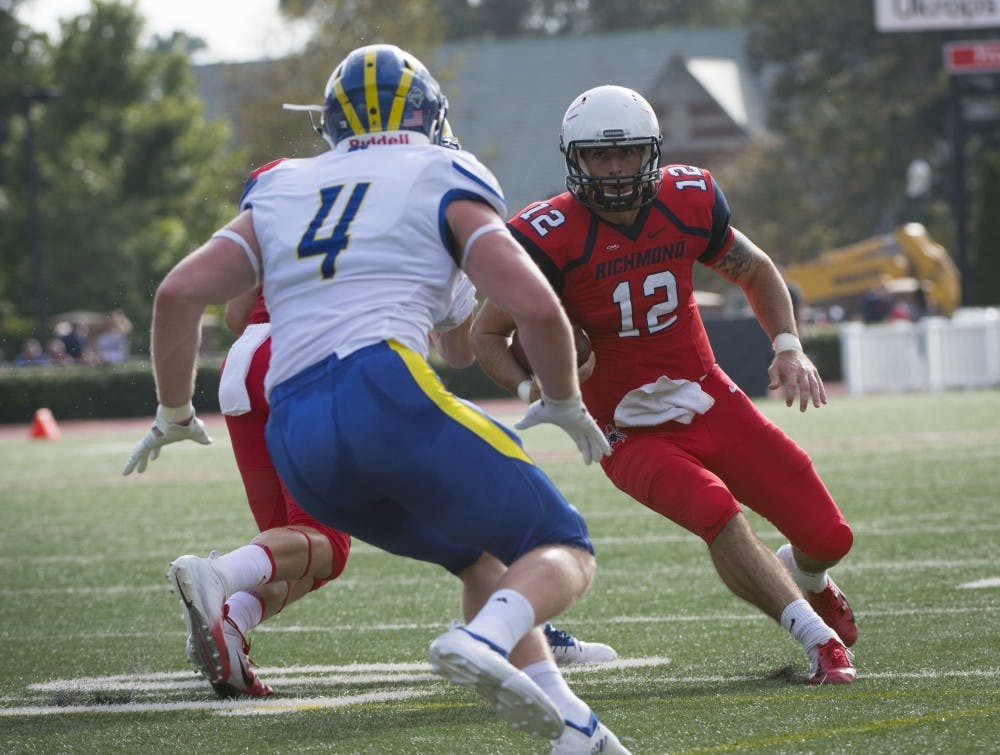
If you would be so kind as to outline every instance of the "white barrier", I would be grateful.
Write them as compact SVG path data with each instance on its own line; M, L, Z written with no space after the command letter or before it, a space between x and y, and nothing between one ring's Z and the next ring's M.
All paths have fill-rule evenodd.
M1000 308L969 309L960 310L950 319L938 317L925 318L916 323L903 321L872 325L845 323L840 330L842 372L847 391L853 395L876 392L931 391L1000 387Z

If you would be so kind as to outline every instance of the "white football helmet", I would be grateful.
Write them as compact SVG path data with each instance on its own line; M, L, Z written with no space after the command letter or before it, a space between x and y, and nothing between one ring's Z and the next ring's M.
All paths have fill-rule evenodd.
M637 92L621 86L603 85L586 91L574 99L564 115L560 135L560 149L565 157L567 169L566 187L586 206L597 211L619 211L636 209L652 201L658 190L661 179L659 166L662 137L657 117L649 103ZM615 177L590 175L580 151L586 148L640 146L644 151L642 166L639 172L631 176Z

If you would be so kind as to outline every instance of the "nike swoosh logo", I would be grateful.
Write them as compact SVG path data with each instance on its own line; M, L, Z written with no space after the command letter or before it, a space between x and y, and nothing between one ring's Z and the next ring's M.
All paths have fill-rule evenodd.
M248 672L243 662L242 657L240 657L239 660L240 668L242 676L244 683L247 688L251 688L253 685L255 680L253 676Z
M177 587L177 591L180 596L182 602L187 609L189 609L193 606L193 602L188 599L185 592L183 587L179 578L175 574L175 584Z
M652 231L647 234L647 238L652 239L664 230L664 228L660 228L660 229L653 231Z

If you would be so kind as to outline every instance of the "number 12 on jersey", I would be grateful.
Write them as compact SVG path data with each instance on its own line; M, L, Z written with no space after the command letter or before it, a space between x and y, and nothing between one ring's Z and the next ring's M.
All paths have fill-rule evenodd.
M657 333L673 324L678 318L676 314L671 314L677 309L679 302L676 279L671 271L665 270L647 275L642 284L642 295L647 298L652 297L662 290L662 300L650 306L646 313L646 326L649 334ZM621 318L621 324L618 333L619 337L633 337L641 335L640 329L635 326L633 312L633 296L629 280L623 280L613 290L612 299L618 306Z

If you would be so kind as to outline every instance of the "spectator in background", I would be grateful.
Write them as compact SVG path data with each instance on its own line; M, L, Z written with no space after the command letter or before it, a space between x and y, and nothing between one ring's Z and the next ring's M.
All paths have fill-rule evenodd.
M95 347L100 363L107 364L120 364L126 361L130 353L130 335L132 331L132 324L125 314L119 308L107 313L105 324L101 332L96 338Z
M46 343L46 353L52 365L61 366L69 366L73 364L75 360L68 354L64 341L57 337L53 337Z
M864 323L879 323L888 319L893 309L894 303L888 288L887 280L883 279L865 295L861 302L861 317Z
M34 338L26 339L21 351L15 357L14 362L15 366L47 366L51 364L51 359L44 351L40 342Z
M86 323L79 321L74 322L60 321L55 328L55 334L64 344L66 353L73 361L84 361L89 348L89 329Z

